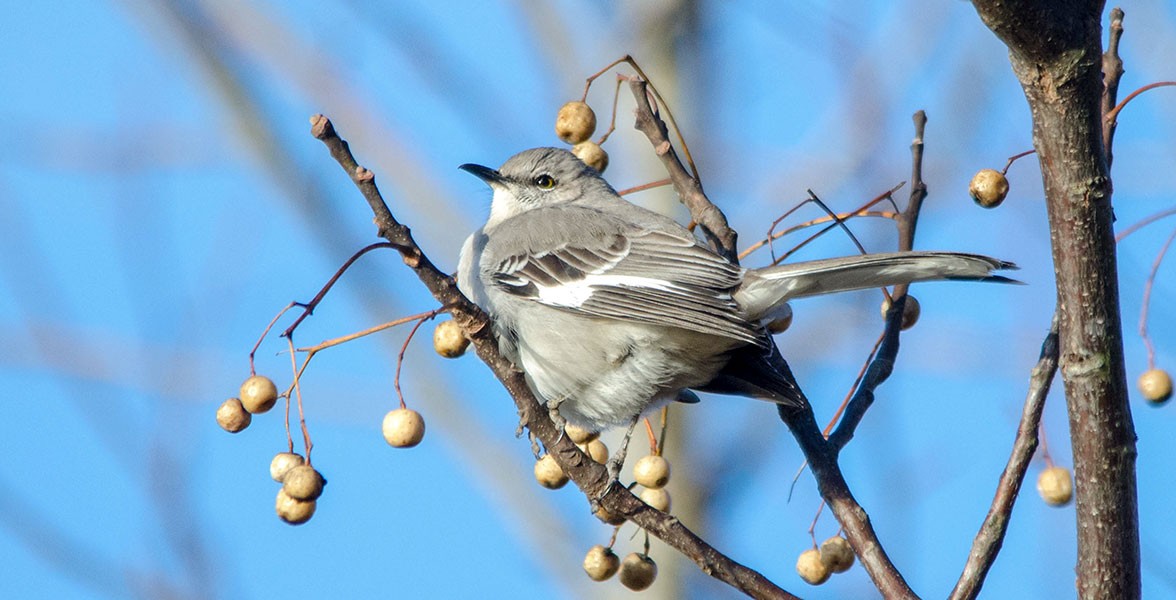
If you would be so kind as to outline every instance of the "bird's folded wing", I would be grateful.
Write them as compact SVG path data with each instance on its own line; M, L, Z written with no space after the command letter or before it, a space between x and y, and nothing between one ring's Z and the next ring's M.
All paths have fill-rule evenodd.
M635 227L593 211L584 214L581 220L570 219L566 207L560 217L563 223L580 223L581 227L568 227L558 235L542 233L545 243L536 244L533 234L520 233L515 247L521 249L490 268L493 283L513 295L559 309L593 317L682 328L756 344L764 343L756 325L747 322L731 295L742 279L742 270L698 244L690 233ZM536 222L534 227L553 226ZM497 237L512 232L494 232ZM518 231L530 231L522 226Z

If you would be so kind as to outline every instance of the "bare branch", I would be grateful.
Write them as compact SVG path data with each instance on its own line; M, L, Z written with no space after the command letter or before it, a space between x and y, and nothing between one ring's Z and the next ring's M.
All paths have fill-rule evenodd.
M1102 67L1104 88L1101 98L1101 109L1104 117L1103 124L1103 143L1105 148L1106 160L1109 168L1113 160L1112 146L1117 124L1117 120L1111 113L1116 104L1119 84L1124 71L1123 62L1119 54L1119 45L1123 30L1124 11L1117 7L1110 12L1110 33L1107 48L1102 57Z
M674 188L682 202L689 210L694 221L700 225L715 249L733 263L738 264L737 245L737 234L728 224L725 215L706 197L698 180L691 175L682 164L668 138L668 130L664 121L658 118L649 100L647 81L634 78L629 84L637 103L635 127L646 135L669 175Z
M1009 460L1000 478L994 499L987 515L975 539L964 569L950 597L953 600L963 600L975 598L1003 543L1013 507L1022 485L1027 470L1038 444L1038 433L1045 401L1058 366L1058 316L1056 312L1050 330L1042 344L1039 360L1032 370L1029 387L1022 416Z

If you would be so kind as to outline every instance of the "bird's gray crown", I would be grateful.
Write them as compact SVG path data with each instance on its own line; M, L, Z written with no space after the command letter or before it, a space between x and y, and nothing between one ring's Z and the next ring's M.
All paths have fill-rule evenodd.
M559 148L536 148L521 152L511 157L497 171L479 165L465 164L461 168L483 179L494 191L490 217L485 227L491 228L510 217L534 208L574 202L594 193L615 195L615 191L592 169L570 152Z

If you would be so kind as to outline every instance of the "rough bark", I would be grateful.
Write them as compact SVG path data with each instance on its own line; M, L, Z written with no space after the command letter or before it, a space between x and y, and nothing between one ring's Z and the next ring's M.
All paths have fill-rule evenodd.
M1021 83L1032 113L1034 145L1040 160L1049 220L1058 296L1060 364L1067 401L1075 468L1078 549L1077 584L1080 598L1139 598L1140 580L1134 428L1128 404L1120 319L1109 169L1103 142L1101 20L1103 2L1028 0L1007 2L975 0L974 4L982 20L1008 47L1013 70Z

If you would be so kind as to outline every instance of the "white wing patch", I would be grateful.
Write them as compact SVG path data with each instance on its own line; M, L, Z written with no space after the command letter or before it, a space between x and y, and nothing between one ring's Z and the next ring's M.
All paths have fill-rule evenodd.
M570 308L580 308L593 294L597 288L608 287L646 288L664 291L670 291L679 288L671 283L660 279L628 275L611 275L591 273L580 279L552 286L537 285L537 299L542 303L554 306Z

